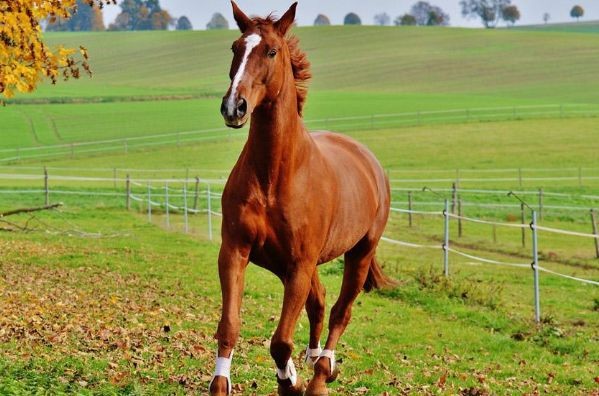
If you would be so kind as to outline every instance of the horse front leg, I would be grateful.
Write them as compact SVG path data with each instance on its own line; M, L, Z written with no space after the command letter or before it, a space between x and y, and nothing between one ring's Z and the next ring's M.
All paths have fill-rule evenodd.
M244 277L249 259L250 247L233 247L224 241L220 250L218 263L222 297L222 310L221 317L215 337L218 341L218 349L215 372L209 386L210 396L224 396L230 394L232 386L230 378L230 372L233 350L239 335L241 322L240 313L244 284Z
M292 271L288 272L283 279L284 287L284 301L278 326L271 340L270 352L277 366L278 394L282 396L289 396L304 395L305 385L302 379L298 377L291 355L293 350L293 336L298 318L311 290L311 281L313 274L316 270L316 263L304 266L299 265Z
M311 282L311 289L308 296L305 307L310 324L310 335L309 344L306 350L305 362L308 366L313 367L314 363L321 353L322 351L320 340L323 328L325 309L325 304L326 290L319 280L318 271L315 269Z

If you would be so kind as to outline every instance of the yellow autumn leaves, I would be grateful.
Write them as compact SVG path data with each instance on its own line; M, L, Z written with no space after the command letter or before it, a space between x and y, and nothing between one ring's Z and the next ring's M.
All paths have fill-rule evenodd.
M89 74L91 74L87 60L87 51L81 46L80 51L60 46L56 48L51 48L44 43L40 22L58 17L69 18L75 10L76 0L12 0L8 2L0 2L0 96L11 98L16 91L23 92L32 92L42 79L47 78L54 83L60 78L78 78L82 69ZM95 4L99 6L109 3L115 3L115 0L91 0L90 5Z

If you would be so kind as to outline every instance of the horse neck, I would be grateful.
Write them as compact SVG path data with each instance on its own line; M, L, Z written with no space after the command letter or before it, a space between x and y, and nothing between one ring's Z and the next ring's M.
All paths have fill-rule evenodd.
M297 111L297 99L293 77L288 77L286 83L275 101L257 107L253 112L247 145L247 154L261 186L269 195L273 188L279 186L293 176L299 164L306 154L306 148L309 147L310 138Z

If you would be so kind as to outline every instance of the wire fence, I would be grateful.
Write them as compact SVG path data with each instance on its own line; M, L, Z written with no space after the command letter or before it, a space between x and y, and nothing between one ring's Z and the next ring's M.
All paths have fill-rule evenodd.
M385 242L406 248L425 249L434 249L443 251L443 274L449 278L450 253L481 263L516 268L526 269L531 268L533 272L533 286L535 313L535 321L540 322L541 315L540 302L539 271L555 276L594 286L599 286L599 281L569 275L548 269L540 265L539 255L538 232L544 232L577 237L590 238L594 239L599 259L599 233L595 226L593 234L591 234L541 226L537 225L537 212L532 209L532 220L530 224L518 224L490 221L451 214L449 208L449 201L445 199L443 211L417 211L397 209L392 209L392 211L411 215L416 214L444 218L444 234L443 243L438 245L426 245L403 241L386 237L381 238ZM467 253L455 248L451 247L450 229L449 225L450 219L472 222L476 223L522 230L529 228L532 230L532 250L530 263L517 263L482 257Z
M443 210L419 210L399 208L397 202L392 203L391 212L408 216L412 226L412 216L417 215L432 218L444 218L444 235L442 244L421 244L394 239L391 235L383 236L382 241L396 246L408 248L441 250L443 254L443 271L446 276L450 276L450 253L459 256L485 264L518 268L532 268L534 276L535 320L540 321L539 272L595 286L599 286L599 281L561 273L539 265L539 250L537 236L539 232L548 233L580 238L593 239L597 256L599 259L599 234L595 212L591 211L593 226L593 234L538 225L536 210L531 209L532 223L525 222L523 215L521 223L505 222L462 215L459 204L457 214L450 210L450 200L444 199ZM221 180L201 179L197 177L188 179L156 179L150 180L126 178L117 181L125 183L125 189L120 191L94 191L59 189L49 188L51 180L85 182L112 181L112 178L89 178L74 176L56 176L51 178L46 172L43 176L30 175L31 180L43 181L45 188L29 189L0 189L0 195L19 195L44 197L46 205L50 203L51 197L60 196L107 197L118 199L128 210L132 209L132 204L137 203L139 212L145 212L149 222L153 222L158 215L162 218L166 227L171 228L172 215L182 216L184 233L190 232L190 216L205 216L206 235L209 240L215 240L215 218L222 217L220 201L223 184ZM532 242L531 263L513 262L478 256L458 249L452 245L449 224L450 220L458 222L459 237L462 233L462 222L469 222L487 226L521 230L524 247L524 231L528 229L532 230ZM523 204L519 206L524 211Z
M505 120L568 117L599 117L599 106L580 104L550 104L548 105L494 107L409 112L388 114L377 114L347 117L334 117L304 120L309 129L333 129L341 131L366 130L451 122L494 121ZM32 159L39 159L55 157L72 157L76 155L119 151L127 153L131 150L156 146L168 146L207 141L220 141L245 136L248 132L233 132L224 127L139 136L123 138L76 142L32 147L17 147L0 149L0 163L12 163Z

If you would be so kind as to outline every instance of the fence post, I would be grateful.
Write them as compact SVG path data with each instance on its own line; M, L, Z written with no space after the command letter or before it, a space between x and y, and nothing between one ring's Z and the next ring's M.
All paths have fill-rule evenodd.
M131 189L130 176L128 173L126 176L126 209L129 211L131 207Z
M526 222L525 213L525 207L524 203L521 203L520 207L521 211L521 223L523 226ZM526 233L525 227L521 228L521 239L522 247L525 248L526 244L525 240L526 238L525 231Z
M543 188L539 188L538 199L538 203L539 219L542 220L543 218Z
M497 241L497 227L494 223L492 227L493 237L493 241L496 245Z
M212 221L211 214L212 216L211 201L211 191L210 184L207 184L207 201L208 227L208 231L209 239L211 242L213 238L212 233Z
M198 210L199 194L199 185L200 179L196 175L195 180L195 189L194 202L193 209L197 211Z
M188 216L188 209L187 190L187 186L185 183L183 187L184 203L184 221L185 233L189 233Z
M412 227L413 225L413 216L412 212L413 208L413 198L412 193L410 190L408 193L408 211L409 209L408 215L409 223L409 227Z
M462 199L460 198L458 198L458 236L461 238L463 234L463 230L462 215L463 215L462 208Z
M535 322L540 323L540 297L539 288L538 251L537 212L533 210L532 213L532 221L531 226L532 230L533 260L532 266L534 279L534 293L535 315Z
M44 166L44 183L45 201L45 205L48 206L50 201L49 198L49 178L47 168L48 167Z
M593 230L593 234L597 237L594 239L596 254L596 258L598 258L599 260L599 232L597 223L596 212L594 209L591 209L590 214L591 214L591 218Z
M150 182L148 182L147 189L148 203L147 201L148 207L148 221L151 222L152 220L152 213L151 194L151 189Z
M444 256L444 274L447 278L449 274L449 267L448 269L449 261L448 263L449 253L449 203L447 199L445 199L444 212L443 210L444 220L444 242L443 246Z
M169 191L168 182L166 182L165 185L165 205L166 223L167 229L170 229L170 217L169 198Z
M451 213L454 214L456 213L457 201L457 183L454 182L452 185L452 196Z
M522 176L522 168L518 168L518 176L519 182L519 186L521 189L523 185Z

